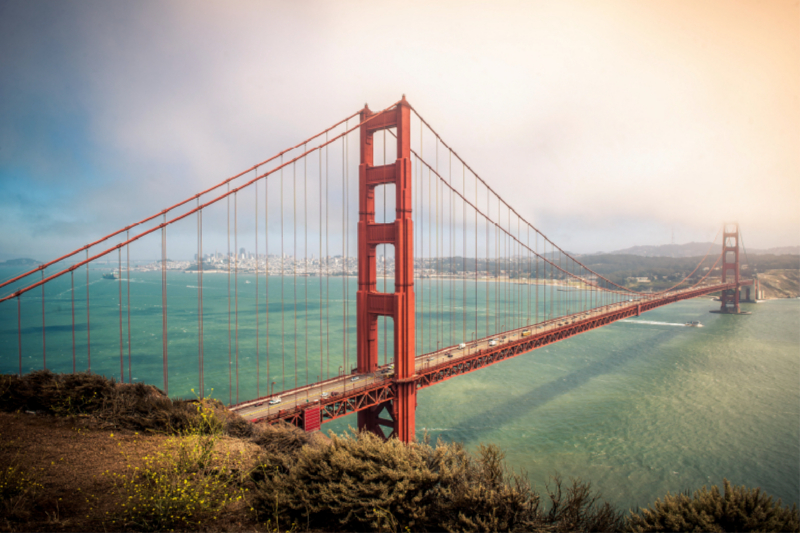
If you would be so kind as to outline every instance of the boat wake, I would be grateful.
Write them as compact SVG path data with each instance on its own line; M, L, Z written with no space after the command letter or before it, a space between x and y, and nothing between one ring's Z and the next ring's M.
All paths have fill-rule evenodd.
M626 319L618 321L620 322L636 324L654 325L669 326L685 327L687 325L683 323L671 323L655 321L635 320L631 320Z

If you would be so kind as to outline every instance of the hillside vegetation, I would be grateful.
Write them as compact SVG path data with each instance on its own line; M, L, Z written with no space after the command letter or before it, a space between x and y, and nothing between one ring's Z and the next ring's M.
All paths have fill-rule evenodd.
M21 377L0 374L0 502L0 531L445 531L597 531L728 530L799 531L797 507L788 508L757 490L725 486L723 495L715 486L690 495L667 496L648 509L626 514L611 507L585 482L555 478L542 494L533 489L525 477L506 470L501 449L487 444L471 455L458 443L445 444L384 442L368 433L339 436L311 435L290 426L251 425L213 399L171 400L152 386L123 384L88 374L58 375L43 371Z

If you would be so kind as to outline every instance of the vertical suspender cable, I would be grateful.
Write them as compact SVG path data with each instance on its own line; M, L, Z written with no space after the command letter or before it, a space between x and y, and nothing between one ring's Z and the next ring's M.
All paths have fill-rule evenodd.
M326 322L326 377L330 377L330 330L329 326L330 322L329 285L330 280L329 257L329 207L330 203L329 188L329 154L328 135L326 131L326 138L325 153L326 157L325 170L325 194L326 198L325 205L325 254L326 276L326 304L325 308Z
M255 212L254 216L255 226L255 301L256 347L256 397L260 398L260 375L259 358L260 360L259 345L260 322L259 320L259 265L258 242L258 228L259 224L258 213L258 183L256 180L254 189L255 205ZM258 176L258 168L256 165L255 172L255 176Z
M22 376L22 347L21 324L21 296L18 294L17 299L18 307L17 305L18 317L18 340L19 362L19 376Z
M344 207L342 215L342 227L343 265L342 272L343 276L342 285L343 300L342 300L344 320L343 353L343 371L345 374L349 371L348 366L347 341L348 325L347 314L348 310L347 301L348 297L347 290L347 230L346 219L348 206L347 205L347 190L346 167L346 136L342 141L342 177L343 203ZM349 128L349 124L346 124L345 131Z
M566 291L566 285L565 285L567 276L563 273L567 266L563 251L559 250L559 276L562 280L560 284L561 286L561 297L559 300L560 308L560 316L562 317L566 316L567 312L566 305L567 304L566 299L567 292Z
M320 358L319 377L321 381L325 379L323 372L324 367L323 320L323 306L322 301L323 289L322 256L322 221L323 217L322 212L323 208L327 209L327 206L323 203L322 190L322 149L317 152L319 168L318 172L319 182L319 202L320 206L319 217L319 227L318 231L319 241L318 273L319 279L319 305L320 319L319 330L320 352Z
M422 122L421 124L420 141L420 155L418 165L419 187L418 185L419 195L420 231L419 246L420 268L420 301L422 321L420 329L421 338L420 339L421 353L426 353L425 338L425 303L424 250L424 220L425 214L424 205L423 184L424 170L422 165L423 149L424 151L423 140Z
M518 310L518 326L524 326L526 321L525 318L526 311L524 299L524 288L522 284L522 272L524 268L523 255L522 237L520 225L521 224L519 216L517 216L517 259L517 288Z
M168 353L167 320L167 291L166 274L167 270L166 235L166 213L165 213L161 231L162 239L162 347L163 369L164 393L168 396Z
M43 282L41 286L42 290L42 341L43 367L46 371L47 368L46 361L46 335L45 312L45 285ZM42 281L44 281L44 269L41 271Z
M265 288L264 293L264 322L264 326L267 332L267 340L265 349L267 353L267 387L271 384L269 370L269 317L269 178L265 178L264 181L264 282Z
M308 267L309 263L308 244L308 228L307 205L308 196L307 183L307 164L308 156L303 158L304 164L304 194L303 198L304 206L304 293L304 320L303 329L305 333L304 337L305 349L306 385L309 385L308 344L308 278ZM304 154L306 151L306 147L304 144Z
M556 288L557 296L556 304L557 308L557 315L560 319L563 315L562 303L563 301L563 286L561 281L563 274L561 270L562 264L562 254L559 249L558 256L558 267L560 267L556 273L558 279L557 283L558 287Z
M281 390L286 390L285 381L285 341L284 337L285 333L284 281L285 260L284 245L284 201L283 159L282 155L281 160L280 201L280 215L281 237L281 277L280 281L281 291L281 347L282 369L282 386Z
M538 324L539 322L539 287L540 283L539 274L539 268L540 262L538 257L536 257L536 284L535 291L536 289L535 302L535 323ZM534 248L536 254L538 254L538 231L535 231L534 235L535 239Z
M431 234L434 224L432 220L434 207L431 205L434 200L432 189L433 185L432 181L430 168L428 168L428 259L428 265L434 267L433 269L435 272L435 259L432 250L434 240ZM429 276L430 285L429 286L429 309L428 332L429 334L428 351L432 351L430 347L433 345L433 335L432 331L436 317L436 310L433 303L435 292L433 286L433 276Z
M494 330L496 334L499 330L498 328L499 322L498 323L499 316L499 299L498 295L499 287L499 222L501 218L500 215L500 202L498 196L498 206L497 223L494 224L495 234L495 272L494 293L495 297L494 314L495 319Z
M269 267L269 229L268 225L269 217L269 210L268 193L269 183L268 178L265 178L265 201L264 199L265 207L264 211L265 227L265 319L266 341L265 352L266 350L267 380L267 386L271 384L270 377L270 358L269 341L270 337L269 324L269 278L270 274ZM270 389L270 394L273 392Z
M448 177L450 191L449 196L449 249L450 260L449 263L450 291L450 305L448 306L451 310L454 303L455 285L455 274L453 262L455 253L454 242L454 223L453 200L452 175L452 150L449 150ZM449 345L453 346L455 335L455 322L452 312L448 312L448 317L450 324L450 332Z
M440 293L440 286L439 243L439 180L437 179L433 185L435 189L435 196L431 194L431 200L435 205L435 231L436 237L435 241L436 257L435 263L436 275L436 306L435 310L436 316L436 348L438 351L440 340L439 334L441 318L441 310L439 301ZM435 142L435 163L436 173L438 176L438 161L439 143L438 138L434 138ZM430 171L429 178L430 179Z
M119 335L120 357L120 383L124 383L124 352L122 310L122 289L121 262L121 248L118 248L118 296L119 300L118 304L119 312Z
M452 173L452 149L449 152L449 177L448 177L450 189L449 200L449 213L450 217L449 230L450 252L450 309L455 303L455 277L454 260L455 252L454 203L453 201L454 193ZM450 329L450 346L455 345L455 320L452 312L449 313Z
M71 282L71 308L72 330L72 370L73 374L76 373L76 356L75 333L75 315L74 292L74 270L70 270Z
M479 307L478 306L478 213L477 209L478 203L478 184L477 175L475 175L475 207L474 211L475 215L475 293L476 297L475 302L475 332L476 338L479 337L478 322Z
M298 357L297 346L298 342L297 329L297 309L298 305L297 292L297 265L298 261L297 252L297 193L296 164L292 162L293 170L293 252L293 260L292 264L293 278L293 299L294 321L294 366L295 388L298 388Z
M423 125L420 121L420 156L418 156L417 173L419 180L418 186L414 189L418 191L418 204L420 217L419 230L419 246L420 268L420 311L422 319L420 330L420 339L421 353L425 353L424 333L425 331L425 318L424 311L425 307L424 290L425 285L424 270L424 214L423 193L422 188L424 172L422 165L422 159L424 155L423 134L424 136Z
M226 218L227 228L227 255L226 259L228 268L227 285L228 320L228 333L229 363L228 367L229 371L229 404L233 403L232 355L232 339L231 328L232 324L231 319L231 262L230 233L230 195L226 195L227 205L227 214ZM228 193L230 190L230 184L228 184Z
M87 261L86 266L86 277L87 281L86 286L86 296L87 304L86 308L87 318L87 371L91 373L91 362L90 339L90 307L89 284L89 265L88 261L89 257L89 252L87 247L86 254Z
M238 319L238 263L239 259L238 238L238 191L234 193L234 252L235 256L234 265L234 280L235 308L234 312L235 316L235 365L236 403L239 404L239 352Z
M485 278L486 297L485 304L485 331L487 336L490 335L489 303L490 299L489 276L490 242L490 222L489 218L490 214L490 195L487 187L487 200L485 226L486 233L485 234L485 259L484 272L486 273Z
M424 134L422 126L422 121L419 122L419 157L416 158L417 162L416 176L419 178L419 182L415 184L413 192L417 192L417 207L416 212L419 213L419 239L414 239L414 247L419 249L419 254L415 253L414 258L419 257L419 298L420 314L422 317L422 321L419 326L420 332L419 344L420 348L420 353L425 353L425 296L424 257L422 252L425 248L424 244L425 214L422 208L422 159L424 156L422 140Z
M204 325L203 312L203 233L202 210L198 210L198 215L197 219L198 227L198 253L197 257L198 277L198 364L199 376L198 374L199 395L201 398L205 397L204 392L204 333L203 329ZM199 197L197 203L199 209Z
M131 343L131 324L130 301L130 258L129 243L126 246L126 288L127 294L126 298L127 312L127 319L128 351L128 382L132 384ZM126 240L129 240L129 229L126 233ZM74 332L73 334L73 341L74 339Z
M384 343L384 365L387 365L388 349L388 322L387 317L382 317L384 325L384 333L383 337ZM387 289L386 274L386 245L382 246L383 252L383 291L385 294ZM382 187L383 191L383 223L387 223L387 217L386 192L387 184ZM386 165L386 128L383 131L383 165Z
M349 135L345 135L343 142L343 146L345 150L344 166L345 190L345 240L346 244L345 249L345 262L347 270L345 278L345 303L346 307L345 322L345 345L346 349L345 354L345 371L349 372L350 368L349 359L349 295L349 220L346 216L350 213L349 208ZM345 126L349 128L349 121Z
M554 256L552 243L551 242L550 251L550 264L548 265L550 273L550 279L549 283L550 287L550 295L548 298L550 305L550 313L549 320L553 320L553 260L556 258L552 256ZM549 240L546 242L550 242Z
M466 282L467 277L466 268L466 220L467 216L466 211L465 169L465 165L462 163L462 254L463 252L462 262L462 339L466 339L466 291L467 293ZM462 342L466 342L466 340L462 340Z

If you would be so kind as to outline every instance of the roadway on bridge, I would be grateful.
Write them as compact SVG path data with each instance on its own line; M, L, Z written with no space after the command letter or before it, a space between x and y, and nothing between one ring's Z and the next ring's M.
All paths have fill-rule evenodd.
M253 420L267 419L277 415L282 411L304 408L326 402L340 396L348 396L355 390L365 389L378 383L383 383L392 379L390 366L382 366L375 373L346 375L240 404L231 408L246 419ZM464 348L453 346L416 357L415 374L424 374L429 369L448 362L456 362L460 359L466 359L480 350L494 348L520 340L526 331L535 334L547 331L623 308L637 305L637 300L613 304L574 314L519 328L466 343Z

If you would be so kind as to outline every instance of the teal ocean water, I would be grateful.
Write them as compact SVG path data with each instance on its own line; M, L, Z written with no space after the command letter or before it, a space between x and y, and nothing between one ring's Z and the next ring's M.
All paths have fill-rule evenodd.
M507 453L508 466L523 472L540 488L553 473L590 480L606 499L622 508L644 505L665 494L722 482L723 476L736 484L759 486L788 503L800 503L800 300L779 300L745 306L752 316L725 316L707 313L719 303L698 299L673 304L420 391L417 415L417 434L463 442L473 450L480 443L496 443ZM73 296L69 275L46 286L44 340L41 291L33 291L21 297L22 372L43 368L43 341L49 370L71 372L73 365L72 305L75 309L75 367L81 372L91 363L91 371L120 378L120 288L122 293L122 364L125 378L163 386L161 272L131 272L131 356L127 341L127 283L102 279L102 270L90 270L90 317L86 317L86 270L76 271ZM270 277L268 306L263 275L259 281L258 359L256 355L255 275L239 274L238 393L240 402L267 393L273 381L276 391L343 371L355 364L355 280L307 278ZM589 303L585 293L552 294L561 304L550 306L540 288L538 313L534 297L513 300L528 288L474 282L417 280L418 313L417 349L419 353L487 334L486 327L517 325L512 317L567 314ZM224 402L236 402L237 363L236 302L232 298L229 316L226 274L204 275L204 389ZM169 395L189 397L199 388L197 275L171 271L168 276ZM20 369L16 301L0 303L0 372L15 373ZM353 416L323 426L340 432L356 422ZM437 316L419 313L432 308L437 297L445 303ZM701 320L703 329L679 326L688 320ZM344 312L351 316L345 329Z

